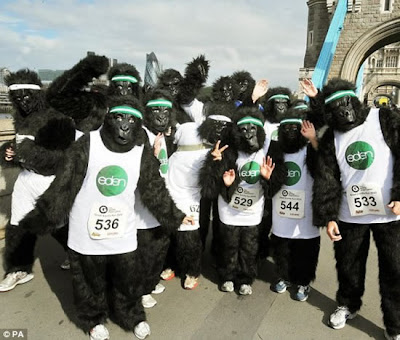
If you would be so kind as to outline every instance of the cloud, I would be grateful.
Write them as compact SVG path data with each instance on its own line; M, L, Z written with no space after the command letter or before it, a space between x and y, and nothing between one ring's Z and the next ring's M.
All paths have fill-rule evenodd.
M154 51L164 68L175 68L182 73L188 61L200 54L205 54L211 63L209 83L221 76L230 74L238 70L248 70L256 79L269 78L271 86L282 85L297 89L298 70L303 64L305 49L307 18L307 6L305 1L285 1L280 3L291 3L282 5L273 0L195 0L154 0L150 1L138 0L94 0L90 1L66 0L53 1L39 0L2 0L0 7L0 48L3 66L15 70L21 67L63 69L71 67L89 51L135 65L144 74L145 54Z

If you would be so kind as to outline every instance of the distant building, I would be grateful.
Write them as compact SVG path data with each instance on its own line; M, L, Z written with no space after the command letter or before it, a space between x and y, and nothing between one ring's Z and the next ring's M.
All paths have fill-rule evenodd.
M158 61L156 56L154 52L149 53L151 54L146 54L146 65L145 69L144 84L146 88L150 87L150 88L154 87L157 82L158 77L161 72L161 69Z
M0 68L0 85L5 85L4 79L6 76L10 74L10 72L7 68L3 67L4 68Z
M38 72L39 78L40 78L42 82L50 82L54 80L64 72L64 70L59 70L43 69L39 69Z

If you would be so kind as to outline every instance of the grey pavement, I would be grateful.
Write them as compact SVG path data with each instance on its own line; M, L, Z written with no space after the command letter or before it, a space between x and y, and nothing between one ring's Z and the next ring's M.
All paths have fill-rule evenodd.
M384 339L378 282L378 275L376 249L372 241L368 263L364 303L358 316L352 320L341 330L333 330L326 325L330 313L336 308L335 297L337 286L335 264L331 243L322 230L321 249L316 279L313 284L309 299L305 302L298 302L293 300L290 293L277 294L268 289L274 277L273 264L270 260L263 261L260 265L258 278L253 286L253 294L245 297L232 293L223 293L217 289L215 268L207 251L204 256L203 272L199 286L194 291L187 291L181 288L179 279L163 282L166 287L165 293L154 295L159 304L145 312L152 331L149 340L190 339L196 340L201 339L280 340L293 339L300 340L323 339ZM26 329L30 340L86 339L90 338L74 325L75 316L72 295L70 272L61 270L59 266L64 259L64 253L60 246L49 235L39 238L36 251L37 255L34 267L35 279L25 284L19 285L12 291L0 294L0 339L17 339L3 336L3 330L8 329ZM114 340L137 339L132 333L126 332L110 321L106 325L110 332L110 338ZM4 250L4 239L0 243L0 248Z

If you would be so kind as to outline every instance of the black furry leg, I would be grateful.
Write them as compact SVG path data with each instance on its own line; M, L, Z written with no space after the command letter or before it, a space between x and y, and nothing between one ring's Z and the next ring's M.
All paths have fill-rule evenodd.
M136 251L139 259L144 271L143 278L143 288L144 290L142 295L150 294L160 279L160 274L163 268L170 241L169 236L162 231L160 226L156 228L139 230L137 231L138 247Z
M177 231L174 232L170 234L169 235L169 243L166 255L164 260L163 269L171 268L174 272L175 271L177 270L176 253L176 235Z
M67 224L62 227L54 230L51 234L54 239L63 247L64 251L68 251L67 240L68 242L68 224Z
M199 229L202 245L202 250L204 251L206 244L207 237L210 223L210 221L212 201L208 199L202 198L200 201L200 214L199 219L200 229Z
M34 251L36 243L37 238L36 234L33 234L18 226L8 223L6 227L5 242L4 265L5 270L6 274L12 272L21 271L32 272L32 270L34 259Z
M82 328L85 332L89 332L92 328L98 324L105 324L108 313L108 309L106 293L107 285L106 275L107 269L107 256L99 255L83 255L74 251L69 248L69 255L71 267L73 289L74 301L77 312L78 326Z
M220 279L222 283L226 281L233 281L236 277L236 272L238 264L238 256L240 240L240 227L231 226L220 222L219 230L220 234L217 257L217 271L219 275Z
M176 249L177 261L180 273L182 278L185 278L186 275L197 277L200 275L201 269L201 261L202 245L200 237L200 230L194 230L192 231L179 231L176 236Z
M257 264L259 244L259 225L254 225L256 226L236 227L240 229L240 241L238 259L238 265L236 281L237 285L246 284L252 284L257 274Z
M290 276L289 271L290 247L290 239L284 238L279 237L271 233L271 249L272 255L275 265L275 272L277 276L277 279L282 279L288 281Z
M361 299L364 292L365 286L366 261L368 255L370 240L370 225L356 224L352 224L343 222L339 222L339 228L342 236L342 240L334 242L334 246L336 262L336 266L339 286L336 296L337 301L339 305L348 307L351 312L359 311L362 303Z
M260 230L259 234L260 236L260 243L259 256L262 260L268 257L272 251L270 248L272 247L270 239L270 233L272 226L272 206L271 199L266 199L264 209L264 215L261 222L259 226Z
M389 335L396 335L400 334L400 250L399 246L400 242L400 221L383 224L376 224L371 227L376 245L378 250L379 274L379 278L381 299L381 306L383 313L383 320L387 331Z
M134 251L125 254L111 255L109 263L109 279L111 283L111 289L109 292L109 301L112 312L113 320L122 328L129 331L133 331L136 325L142 321L146 321L146 316L141 301L143 280L141 264L138 258L138 254Z
M219 239L220 235L219 230L220 221L219 219L218 204L218 200L214 200L213 202L212 211L212 217L213 215L212 222L212 233L211 248L211 252L215 257L217 253L217 248L219 243Z

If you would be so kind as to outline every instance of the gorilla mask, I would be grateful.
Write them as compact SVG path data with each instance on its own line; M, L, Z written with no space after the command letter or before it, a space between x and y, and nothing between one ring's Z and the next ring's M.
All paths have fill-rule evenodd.
M211 115L206 118L206 120L199 126L198 130L199 134L204 141L205 142L214 145L218 140L225 141L229 135L229 131L232 125L231 119L223 115Z
M156 134L165 132L170 125L171 114L172 108L172 102L166 99L162 98L157 99L149 100L146 105L146 116L150 116L147 120L147 126L152 132Z
M114 152L126 152L132 149L135 144L137 135L142 123L142 113L136 108L126 105L119 106L115 106L110 108L106 116L101 132L102 139L108 149Z
M352 97L356 97L354 91L350 90L345 90L343 91L338 91L334 93L325 99L326 109L330 112L332 119L332 125L339 131L348 131L355 127L358 123L356 117L357 119L356 111L354 108L352 101Z
M112 77L110 86L114 86L114 94L123 96L128 95L132 95L133 93L133 84L139 83L136 77L127 75L117 75L113 77Z
M289 96L282 94L278 94L273 96L272 96L268 99L274 102L273 103L274 116L278 118L278 119L283 116L286 112L289 106Z
M245 149L251 152L254 152L258 150L263 146L259 142L257 133L259 129L263 129L263 125L262 121L256 118L250 116L246 116L237 122L238 131L242 142L245 147Z
M294 118L290 118L284 119L280 122L278 133L278 139L281 145L284 152L287 153L292 153L296 152L306 145L307 140L301 133L301 129L302 119Z

